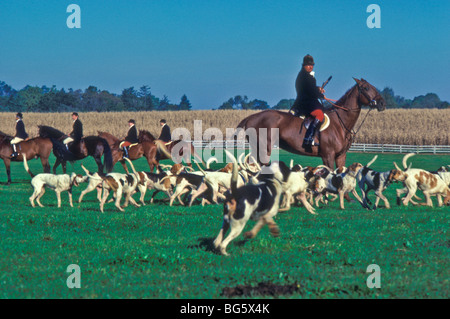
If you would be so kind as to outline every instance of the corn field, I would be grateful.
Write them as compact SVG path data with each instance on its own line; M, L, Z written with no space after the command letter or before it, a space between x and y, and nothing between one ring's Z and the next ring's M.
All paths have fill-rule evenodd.
M382 112L372 111L362 126L356 137L355 142L359 143L376 144L432 145L450 145L450 109L390 109ZM127 132L129 119L135 119L137 130L144 129L149 131L158 138L160 131L159 119L166 119L172 131L177 128L186 128L194 139L194 120L201 120L202 132L209 128L217 128L221 130L224 138L226 137L226 128L235 128L242 119L259 111L229 110L200 110L198 111L161 111L139 112L108 112L102 113L92 112L80 114L80 119L83 123L84 135L97 135L99 131L106 131L120 138L125 136ZM38 135L38 125L46 125L54 127L68 134L72 129L71 113L24 113L24 121L28 134L33 137ZM0 113L0 130L11 135L15 134L15 113ZM358 129L368 110L363 110L354 129Z

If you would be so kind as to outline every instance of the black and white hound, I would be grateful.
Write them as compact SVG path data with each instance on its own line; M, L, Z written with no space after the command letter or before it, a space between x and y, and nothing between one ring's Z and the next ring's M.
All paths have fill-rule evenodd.
M235 157L229 152L225 150L228 156L233 159L233 169L231 183L231 192L228 196L224 204L224 208L223 223L218 235L214 242L214 246L224 255L228 255L226 251L227 245L234 239L239 236L247 222L250 219L258 221L251 231L244 233L245 238L254 238L262 227L267 224L271 233L275 237L279 235L279 229L273 218L277 214L279 207L280 199L282 192L282 182L283 176L277 164L270 166L271 174L260 174L258 177L259 182L256 184L247 184L241 187L237 188L238 176L238 165ZM231 228L229 235L224 239L224 234Z

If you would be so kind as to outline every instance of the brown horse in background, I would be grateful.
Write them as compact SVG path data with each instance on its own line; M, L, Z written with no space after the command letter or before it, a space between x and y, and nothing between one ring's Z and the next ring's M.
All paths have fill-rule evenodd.
M73 162L84 159L88 156L92 156L94 159L98 167L98 173L102 175L105 166L107 174L113 170L111 150L106 140L96 136L87 136L82 138L80 142L70 142L68 150L62 142L67 136L66 134L52 127L40 125L39 128L39 135L42 137L49 138L53 145L53 152L56 158L53 168L53 173L56 174L57 167L61 164L64 173L66 173L66 165L67 161ZM104 163L102 163L102 155L104 158Z
M13 153L13 149L10 143L13 137L0 131L0 157L4 162L6 169L8 180L7 185L10 185L12 181L11 178L10 165L11 161L18 162L23 162L23 154L25 154L27 159L40 158L45 173L50 173L49 157L51 153L52 149L52 141L48 138L36 137L20 142L17 146L19 154L15 159L11 159L11 154ZM33 177L32 173L29 174Z
M156 160L157 150L157 146L153 141L141 140L141 132L139 135L139 143L129 148L129 160L136 160L144 156L147 160L151 172L153 172L154 166L158 164ZM111 149L112 153L112 160L113 166L118 162L120 162L126 172L129 173L126 163L123 156L123 152L119 146L122 140L109 133L99 131L98 136L105 139L108 143Z
M345 166L347 152L351 145L356 132L353 130L361 111L361 107L367 105L371 108L377 108L378 112L385 109L385 101L376 88L363 79L359 80L354 78L356 84L341 97L331 109L325 111L330 120L330 124L327 129L319 133L320 139L320 146L313 146L312 153L306 152L302 145L306 129L304 128L300 131L304 120L287 112L272 110L268 110L257 113L250 116L241 121L237 128L245 129L254 128L256 131L256 140L250 140L250 146L253 151L257 151L259 146L267 150L266 155L261 157L258 151L257 161L267 165L275 141L271 139L270 130L276 128L279 130L279 147L292 153L310 156L321 157L323 161L324 165L334 169L334 162L339 167ZM259 129L267 129L267 137L260 140L259 133Z
M175 141L166 146L164 142L156 139L149 131L144 130L140 130L138 138L139 142L138 144L129 148L129 160L135 160L144 156L147 160L151 172L153 172L154 167L158 165L160 160L169 159L179 160L181 158L173 158L171 154L174 146L182 141ZM128 174L128 169L123 156L123 152L119 147L122 140L109 133L99 131L97 135L107 140L112 151L113 161L113 166L119 161L122 165L124 169ZM190 159L186 158L185 154L189 152L183 152L184 148L182 146L177 156L185 158L185 160L191 167ZM185 147L190 147L191 154L201 159L195 151L192 144L188 145L186 143Z

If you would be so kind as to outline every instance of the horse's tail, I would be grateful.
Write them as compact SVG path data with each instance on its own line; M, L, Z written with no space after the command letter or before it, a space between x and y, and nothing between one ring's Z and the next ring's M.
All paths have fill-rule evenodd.
M169 159L172 159L172 155L170 154L165 146L163 141L159 140L154 141L155 145L156 144L158 152L159 152L164 155Z
M246 126L248 121L248 117L247 117L241 121L237 126L237 129L241 128L245 130L247 128Z
M111 149L106 139L102 138L99 139L102 141L104 150L103 155L104 153L104 163L106 170L107 173L110 173L113 169L113 162Z
M36 176L30 171L27 161L25 152L23 155L22 153L23 159L23 161L25 169L31 177L32 177Z
M69 151L63 143L53 138L49 138L52 142L53 146L53 152L56 157L60 159L60 161L65 162L70 161L68 162L73 162L77 160L77 159L73 153Z

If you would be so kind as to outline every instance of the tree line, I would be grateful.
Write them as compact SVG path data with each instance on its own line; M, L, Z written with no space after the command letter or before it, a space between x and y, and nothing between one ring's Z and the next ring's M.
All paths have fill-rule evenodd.
M76 110L81 112L148 111L165 111L192 110L192 105L185 93L181 98L178 104L171 103L165 94L161 99L151 94L151 89L147 84L137 89L133 87L123 89L121 94L114 94L91 85L86 90L77 89L77 90L43 86L42 87L26 85L22 90L16 90L3 81L0 81L0 112L63 112ZM380 92L386 101L386 108L449 108L450 104L440 99L434 92L418 96L411 100L394 94L393 88L386 87ZM247 96L237 95L220 104L216 109L232 109L253 110L276 109L289 109L294 103L295 99L282 99L275 106L270 106L266 101L258 99L249 100Z

